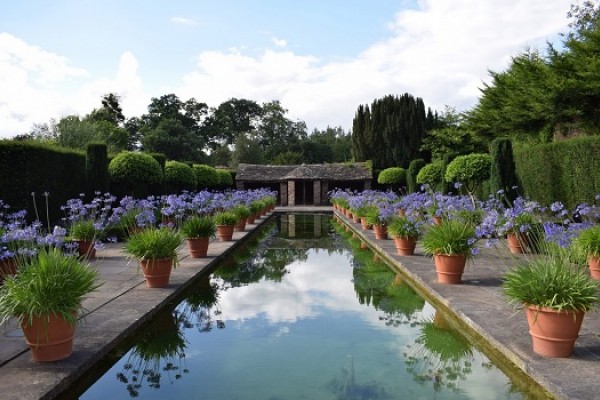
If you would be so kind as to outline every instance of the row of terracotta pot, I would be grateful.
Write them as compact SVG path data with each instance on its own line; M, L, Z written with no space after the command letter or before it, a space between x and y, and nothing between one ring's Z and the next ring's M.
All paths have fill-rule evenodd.
M525 307L525 311L534 352L546 357L569 357L572 353L584 316L584 311L559 311L549 308L530 305ZM435 254L434 259L438 282L445 284L454 284L461 283L467 257L463 255L457 255ZM398 255L407 256L415 255L416 238L393 238ZM507 237L510 251L515 254L525 253L526 249L525 238L510 234ZM387 239L387 234L382 227L372 226L376 239ZM594 272L590 262L590 269L594 278ZM363 229L371 229L363 223ZM597 272L600 278L600 265Z

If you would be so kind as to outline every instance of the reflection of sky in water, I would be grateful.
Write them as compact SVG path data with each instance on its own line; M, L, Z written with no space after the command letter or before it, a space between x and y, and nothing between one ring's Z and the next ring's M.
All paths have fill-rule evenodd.
M259 315L271 324L286 323L292 323L298 320L317 317L326 312L347 313L355 313L357 317L377 326L381 326L378 320L379 312L373 308L364 306L358 303L352 282L352 277L346 254L334 253L329 255L323 249L318 252L311 250L308 254L308 259L304 262L295 262L288 268L289 273L285 275L281 282L276 282L263 280L251 285L228 290L221 293L219 303L224 313L224 317L230 320L244 320L255 318Z
M307 251L306 261L295 261L286 267L289 272L278 282L262 279L258 282L219 291L218 305L209 310L211 319L224 321L225 329L218 329L215 323L211 332L199 332L194 325L194 314L189 315L192 327L183 329L187 343L183 363L189 371L179 379L171 379L165 374L159 391L142 384L139 398L168 399L409 399L520 399L521 395L509 393L510 385L506 377L496 369L484 367L490 361L476 351L460 364L470 363L473 370L465 374L466 380L457 382L458 391L451 391L443 384L438 392L434 388L435 373L427 370L427 362L420 375L425 376L420 383L407 369L407 356L428 354L415 341L421 332L423 321L432 320L435 310L427 303L409 319L403 316L399 324L389 324L389 315L371 305L360 304L354 286L351 259L347 250L332 252L320 249ZM120 360L82 399L129 398L124 386L114 376L124 368ZM212 278L222 287L221 279ZM449 381L442 376L444 383Z

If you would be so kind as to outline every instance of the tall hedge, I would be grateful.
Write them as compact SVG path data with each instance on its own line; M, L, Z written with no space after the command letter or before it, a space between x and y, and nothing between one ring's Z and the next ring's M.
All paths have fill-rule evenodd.
M86 154L86 195L93 197L95 192L98 191L102 193L109 192L108 155L107 145L104 143L91 143L87 145Z
M518 185L511 140L507 138L498 138L491 142L491 148L490 190L494 193L502 190L507 201L512 202L516 197L517 191L513 188Z
M600 136L578 138L547 144L516 149L514 153L517 176L525 195L546 205L550 204L555 201L560 201L570 208L582 202L592 203L596 195L600 193Z
M423 159L415 159L410 162L406 177L408 190L409 193L413 193L419 191L419 185L416 179L419 172L426 164Z
M48 211L51 225L58 223L63 215L60 207L65 204L68 199L74 198L85 191L86 155L82 152L39 144L6 140L0 142L0 199L10 205L12 210L27 209L31 219L36 218L32 199L35 197L38 208L40 220L46 225L46 197L42 194L47 193L48 205Z
M491 162L490 155L481 153L474 153L472 154L458 156L449 163L444 174L444 181L452 183L462 183L463 185L469 193L474 193L477 188L486 180L489 178L490 174Z

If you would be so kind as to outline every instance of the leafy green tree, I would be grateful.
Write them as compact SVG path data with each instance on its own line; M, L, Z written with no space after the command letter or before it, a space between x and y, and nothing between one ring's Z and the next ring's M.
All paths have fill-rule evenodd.
M261 106L252 100L233 98L221 104L215 109L211 109L211 115L206 118L205 125L206 135L210 140L209 144L212 149L225 144L233 144L239 136L253 133L257 126L263 114L263 110Z
M290 151L287 151L277 154L271 163L275 165L295 165L303 163L303 156L301 153Z
M98 136L97 127L94 121L83 119L76 115L72 115L61 118L57 124L57 132L58 130L57 143L59 146L77 149L84 149L90 143L103 141Z
M194 97L184 102L174 94L168 94L157 98L152 98L146 114L142 115L143 126L138 129L141 134L140 142L144 151L155 152L162 152L170 159L178 160L197 161L206 160L206 155L202 152L208 141L202 128L202 124L208 112L207 104L197 102ZM136 129L137 120L132 123Z
M352 142L351 135L345 132L341 127L328 127L324 130L313 129L313 132L301 141L300 146L302 152L306 163L322 163L327 162L331 163L348 161L352 160Z
M455 156L462 154L469 154L478 151L484 150L482 142L472 135L471 131L465 129L462 125L462 115L456 112L455 108L447 106L444 112L439 118L438 128L427 131L423 140L420 150L431 155L431 159L435 161L439 161L443 159L444 155L448 154Z
M235 148L232 155L232 163L235 168L239 163L260 164L264 164L264 154L262 149L259 143L255 140L247 138L245 135L240 135L237 139L235 143Z
M278 154L290 151L299 151L300 141L306 138L306 124L302 121L293 122L285 116L288 110L283 108L279 101L275 101L264 103L262 107L263 113L259 125L252 135L261 146L265 155L266 161L272 161Z
M108 122L115 126L115 127L122 126L125 120L124 114L120 105L120 96L113 93L108 93L102 97L102 107L98 109L94 109L87 117L93 121L103 121Z

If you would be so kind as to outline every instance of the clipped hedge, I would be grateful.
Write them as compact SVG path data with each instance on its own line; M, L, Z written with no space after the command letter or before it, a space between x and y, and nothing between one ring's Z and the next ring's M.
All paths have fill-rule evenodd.
M508 203L512 203L516 197L516 191L512 188L518 186L511 140L507 138L498 138L491 142L491 161L490 178L489 182L492 193L496 193L501 190L504 192L504 196Z
M475 153L471 154L458 156L449 163L444 174L444 179L446 182L455 183L459 182L464 184L468 192L472 193L479 186L490 177L491 161L490 155L486 154Z
M158 161L148 154L136 152L121 152L111 160L109 167L109 171L111 182L111 191L118 196L129 195L139 198L147 196L150 192L150 186L160 184L163 178L163 172Z
M416 180L417 184L424 185L429 185L430 188L434 189L443 182L443 167L440 161L428 164L427 164L421 168L417 175Z
M232 187L234 182L231 172L227 170L223 169L216 169L219 179L219 187L222 189L227 189Z
M6 140L0 142L0 199L11 206L11 210L27 209L31 219L35 218L32 193L35 193L40 218L46 227L46 211L48 211L51 225L57 223L63 215L60 207L65 204L68 199L74 198L85 191L85 184L86 158L85 153L41 144ZM48 210L46 210L46 198L42 193L48 193Z
M104 143L91 143L87 145L86 154L86 194L91 197L97 192L105 193L109 191L108 154L107 145Z
M168 193L178 193L184 190L192 191L195 189L196 181L195 175L193 169L188 165L184 163L176 161L167 161L165 165L164 176L164 182Z
M399 167L391 167L381 171L378 176L377 181L380 184L386 185L401 186L406 186L406 169Z
M561 201L566 207L571 208L582 202L593 203L596 195L600 193L600 136L577 138L559 142L517 149L514 152L514 157L517 175L525 195L546 205L550 204L555 201Z
M417 192L419 189L419 185L417 182L417 178L418 174L422 168L426 165L425 161L422 159L415 159L410 162L408 169L406 178L407 182L408 192L411 193Z
M210 166L202 164L194 164L192 168L196 177L197 190L212 189L217 188L220 183L220 179L216 169Z

